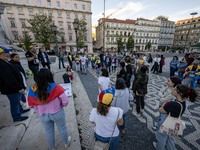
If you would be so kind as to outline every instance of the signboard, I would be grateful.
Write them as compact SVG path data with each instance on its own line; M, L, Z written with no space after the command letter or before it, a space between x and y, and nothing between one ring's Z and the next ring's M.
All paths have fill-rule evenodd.
M71 95L72 97L72 94L71 83L67 83L65 84L60 84L65 90L65 94L70 97Z

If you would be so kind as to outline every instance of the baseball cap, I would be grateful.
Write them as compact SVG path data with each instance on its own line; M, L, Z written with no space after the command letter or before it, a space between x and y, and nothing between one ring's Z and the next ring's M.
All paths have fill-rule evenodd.
M7 48L2 46L0 46L0 53L4 53L2 52L7 53L8 53L13 50L11 48Z
M99 102L104 103L102 104L108 105L112 102L115 92L115 88L112 87L105 90L102 90L100 94L99 95Z

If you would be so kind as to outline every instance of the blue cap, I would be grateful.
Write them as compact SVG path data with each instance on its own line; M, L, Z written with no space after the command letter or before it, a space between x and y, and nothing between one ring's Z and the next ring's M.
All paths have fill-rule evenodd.
M6 53L10 53L8 52L12 51L12 49L8 47L7 48L2 46L0 46L0 53L4 53L2 52Z

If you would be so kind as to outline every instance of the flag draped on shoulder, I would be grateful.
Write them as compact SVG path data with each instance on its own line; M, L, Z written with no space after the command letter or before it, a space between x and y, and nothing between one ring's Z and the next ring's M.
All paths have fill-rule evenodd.
M32 86L29 90L28 95L28 105L31 106L43 105L50 102L61 95L63 92L64 94L64 90L63 87L62 87L58 84L54 83L50 83L48 89L47 88L48 94L49 95L45 103L41 102L38 97L37 85Z

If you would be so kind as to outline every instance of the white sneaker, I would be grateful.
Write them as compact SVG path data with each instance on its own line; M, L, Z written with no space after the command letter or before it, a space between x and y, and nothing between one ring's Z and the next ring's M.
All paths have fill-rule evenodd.
M157 144L156 142L155 142L153 142L153 145L156 150Z
M140 112L143 113L144 113L144 109L141 109Z
M136 111L133 110L132 113L134 116L139 117L141 116L141 114L136 112Z
M64 147L67 148L70 146L71 140L71 136L68 136L68 144L65 144Z

